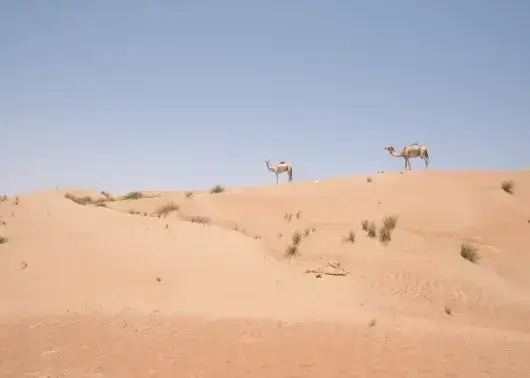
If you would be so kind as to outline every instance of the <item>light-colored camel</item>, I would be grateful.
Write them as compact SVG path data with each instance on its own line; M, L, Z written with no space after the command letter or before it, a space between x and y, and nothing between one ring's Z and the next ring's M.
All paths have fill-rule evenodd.
M292 177L293 169L292 165L284 161L281 161L275 164L274 167L271 167L269 159L265 161L268 171L273 172L274 172L276 176L277 184L279 183L279 177L278 179L279 174L287 172L289 177L288 182L292 182Z
M396 153L393 146L384 147L392 156L397 157L403 157L405 161L405 171L407 168L411 171L410 159L419 157L425 161L425 169L427 169L429 164L430 160L427 147L420 145L417 143L413 143L404 147L400 153Z

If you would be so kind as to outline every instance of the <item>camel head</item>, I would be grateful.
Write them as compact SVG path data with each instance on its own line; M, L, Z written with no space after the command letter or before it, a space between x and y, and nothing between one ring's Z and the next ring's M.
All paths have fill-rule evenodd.
M387 150L389 152L394 152L395 150L393 146L388 146L383 149Z

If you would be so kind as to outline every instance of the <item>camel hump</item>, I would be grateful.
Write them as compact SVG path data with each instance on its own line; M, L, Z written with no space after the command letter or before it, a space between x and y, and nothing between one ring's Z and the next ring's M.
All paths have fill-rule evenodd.
M285 161L281 161L277 164L284 164L287 162Z

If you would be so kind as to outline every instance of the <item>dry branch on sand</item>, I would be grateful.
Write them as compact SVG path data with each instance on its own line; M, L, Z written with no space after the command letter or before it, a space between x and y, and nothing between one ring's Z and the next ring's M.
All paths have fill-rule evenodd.
M305 274L309 273L316 274L318 278L318 276L324 274L324 275L339 276L346 276L350 274L350 273L346 271L341 267L339 262L335 262L331 263L327 263L326 266L318 268L319 269L309 269L305 270ZM329 270L329 269L333 269L334 270Z

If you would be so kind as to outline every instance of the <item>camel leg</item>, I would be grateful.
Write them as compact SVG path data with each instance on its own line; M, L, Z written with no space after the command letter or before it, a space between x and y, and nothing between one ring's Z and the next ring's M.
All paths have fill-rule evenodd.
M425 163L425 170L427 170L430 162L429 159L424 159Z
M279 176L277 172L276 172L277 186L279 184L279 180L278 176Z

